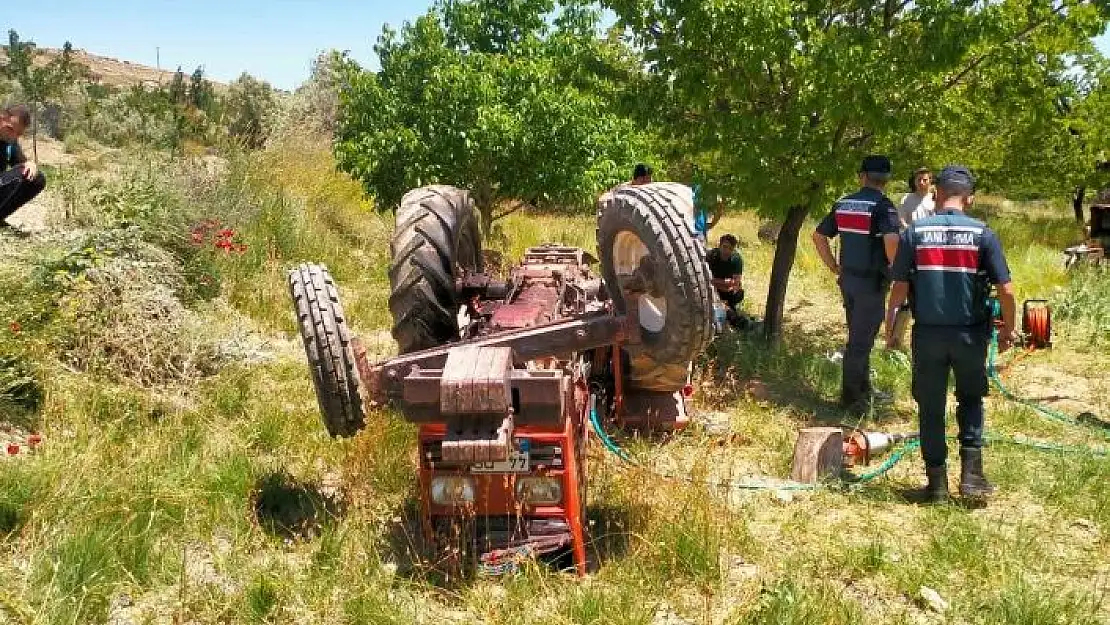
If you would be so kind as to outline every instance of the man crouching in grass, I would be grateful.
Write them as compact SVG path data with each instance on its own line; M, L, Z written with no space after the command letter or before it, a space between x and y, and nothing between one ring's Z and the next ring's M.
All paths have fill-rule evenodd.
M0 110L0 232L6 231L19 235L25 234L7 223L7 218L34 198L45 188L46 182L45 177L34 162L28 160L19 145L18 140L26 130L30 123L30 113L27 107L22 105L13 105Z

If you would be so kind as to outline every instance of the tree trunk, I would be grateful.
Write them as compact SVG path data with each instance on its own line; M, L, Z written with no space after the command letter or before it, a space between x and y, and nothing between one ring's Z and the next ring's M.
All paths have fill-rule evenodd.
M764 333L769 341L777 343L782 337L784 308L789 278L796 255L799 233L814 200L810 199L807 204L795 206L790 208L777 238L766 304Z
M1083 204L1085 196L1085 187L1082 186L1077 187L1073 196L1073 209L1078 223L1083 224L1085 220L1084 217Z
M484 237L489 235L492 230L492 226L494 219L494 212L492 204L475 203L479 213L482 233Z
M480 180L475 183L471 192L471 196L479 213L481 227L484 238L490 236L492 224L494 220L494 199L493 186L484 180Z
M839 473L843 465L843 432L838 427L809 427L799 431L794 451L792 466L791 479L802 483L813 484L829 476Z

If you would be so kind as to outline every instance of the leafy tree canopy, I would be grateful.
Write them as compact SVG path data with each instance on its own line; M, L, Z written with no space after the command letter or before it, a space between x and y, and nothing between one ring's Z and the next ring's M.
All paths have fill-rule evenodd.
M501 200L513 199L536 205L582 205L591 203L600 191L627 178L636 160L651 160L650 135L616 110L624 88L618 79L638 72L634 58L616 41L598 38L599 11L578 6L558 6L550 0L444 0L398 32L387 26L375 47L382 70L370 73L349 60L342 66L341 117L335 150L341 167L361 179L383 207L395 206L407 190L428 183L446 183L471 189L487 228L495 217L493 209Z
M712 0L603 0L619 17L655 79L653 102L667 104L665 127L675 148L715 168L708 174L732 196L770 216L786 218L778 240L767 304L767 332L776 337L780 331L788 275L793 263L798 234L806 216L852 186L855 168L865 152L891 152L897 168L906 174L916 163L896 158L913 153L910 146L954 117L994 115L1019 107L1038 62L1054 66L1067 56L1090 51L1090 39L1104 29L1109 14L1106 0L1008 0L1001 2L934 0L884 0L836 2L825 0ZM969 99L977 82L994 88L993 99L979 91Z

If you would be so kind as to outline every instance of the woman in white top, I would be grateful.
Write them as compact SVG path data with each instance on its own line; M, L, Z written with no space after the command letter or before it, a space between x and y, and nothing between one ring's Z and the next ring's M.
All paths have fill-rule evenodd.
M903 197L897 210L902 230L907 229L914 221L931 216L935 213L935 200L932 188L932 174L928 168L923 167L914 171L910 181L911 192ZM896 349L902 349L905 343L904 339L910 320L910 312L908 303L900 308L895 319L893 334L894 338L890 347Z
M899 218L903 229L907 228L913 221L934 215L935 205L932 187L932 174L928 168L923 167L914 171L911 181L911 191L902 198L898 211Z

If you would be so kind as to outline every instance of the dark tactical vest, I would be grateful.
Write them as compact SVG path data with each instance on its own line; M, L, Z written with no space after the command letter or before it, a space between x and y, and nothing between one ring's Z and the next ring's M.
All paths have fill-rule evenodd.
M928 326L975 326L988 324L990 317L988 306L989 284L985 273L980 265L983 235L986 230L985 224L962 214L942 214L916 221L910 226L908 234L916 265L910 278L912 295L911 304L915 323Z
M837 229L841 238L840 251L840 265L846 273L859 276L878 276L887 272L887 262L881 236L875 235L874 216L875 205L884 197L881 192L866 188L838 200L833 208Z

